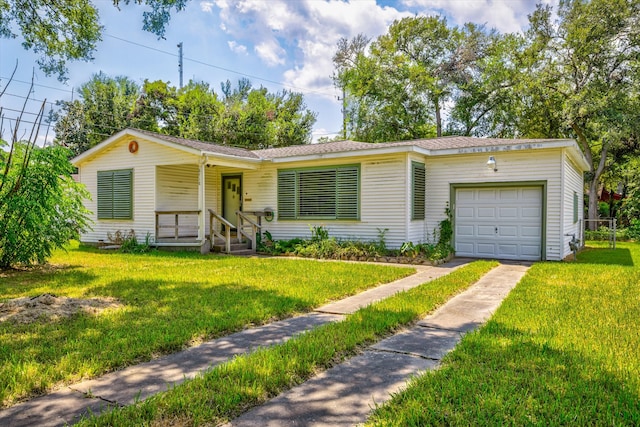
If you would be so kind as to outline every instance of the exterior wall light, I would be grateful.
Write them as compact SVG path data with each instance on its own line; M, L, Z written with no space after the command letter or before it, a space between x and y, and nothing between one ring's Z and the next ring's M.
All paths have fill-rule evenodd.
M497 172L497 164L494 156L489 156L489 158L487 162L487 167L495 172Z

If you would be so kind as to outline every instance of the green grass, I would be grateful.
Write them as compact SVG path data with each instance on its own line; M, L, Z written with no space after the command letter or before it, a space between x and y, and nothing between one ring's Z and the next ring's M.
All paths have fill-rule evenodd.
M196 378L150 398L141 403L117 410L84 421L79 425L101 426L124 425L215 425L222 423L294 386L303 382L318 372L358 353L360 349L395 331L400 327L421 318L455 294L468 287L498 263L487 261L477 261L450 274L362 309L347 317L344 321L325 325L292 339L281 345L263 349L233 359Z
M408 389L377 410L369 421L371 425L610 425L640 425L640 268L640 244L619 242L616 251L606 248L605 244L591 243L592 248L580 253L577 263L541 263L534 265L492 318L482 329L466 336L453 352L446 357L441 368L416 379Z
M248 327L308 311L326 302L356 293L361 290L411 274L415 270L377 265L274 258L239 258L223 256L203 256L191 253L170 253L162 252L140 255L110 253L76 246L67 252L57 251L51 260L52 267L24 272L0 272L0 301L25 296L35 296L44 293L77 298L114 297L124 304L121 308L110 309L97 316L79 315L55 322L20 325L8 322L0 323L0 401L3 406L9 406L18 400L46 392L61 384L75 382L182 349L196 343Z

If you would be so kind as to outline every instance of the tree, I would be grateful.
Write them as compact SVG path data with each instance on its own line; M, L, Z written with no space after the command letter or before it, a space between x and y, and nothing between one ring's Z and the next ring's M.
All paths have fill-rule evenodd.
M351 41L341 40L333 59L336 69L334 80L347 94L349 101L350 122L349 126L355 138L372 142L438 136L442 136L445 128L445 108L459 103L460 107L453 110L452 120L456 122L447 128L452 131L470 134L482 126L491 126L491 117L488 113L493 110L493 104L501 98L502 92L484 83L483 74L494 66L503 50L493 46L500 39L494 31L488 32L481 26L466 24L460 28L448 26L446 18L417 16L395 21L391 26L388 33L381 36L371 45L367 54L364 50L368 40L361 34Z
M167 82L146 80L141 87L126 77L110 78L100 72L80 87L80 99L70 102L61 102L62 110L54 114L56 142L69 148L77 155L126 127L132 127L180 137L243 147L251 149L302 144L310 142L312 128L317 116L307 108L302 94L284 90L276 93L269 93L266 88L253 88L249 80L241 78L236 89L228 81L222 84L222 99L206 83L190 81L184 88L178 89Z
M17 134L18 124L14 128L9 143L0 139L0 219L0 269L45 262L55 248L61 247L88 227L88 216L82 202L88 195L81 185L75 182L71 177L73 168L68 159L68 149L60 146L50 146L42 148L35 145L37 130L41 122L45 104L44 102L32 128L30 140L19 140ZM17 122L22 120L21 113ZM4 129L0 129L1 137Z
M55 122L56 142L61 145L70 148L75 156L92 147L114 133L131 125L132 119L132 112L139 95L140 88L135 82L126 77L120 76L112 78L101 72L94 75L91 80L81 86L79 90L79 100L57 102L62 109L52 116Z
M607 160L612 149L623 144L640 118L636 102L639 89L640 45L640 2L636 0L566 0L560 2L555 21L550 7L539 6L530 18L530 27L527 33L528 45L522 60L520 95L523 102L518 127L524 135L532 137L575 137L591 167L586 176L589 189L588 218L597 219L597 193L601 177L607 166Z
M91 61L102 36L103 27L99 23L98 11L90 0L0 0L0 37L12 39L22 35L24 48L41 55L37 63L47 76L57 75L60 80L66 80L68 61ZM143 29L156 35L160 38L164 36L165 29L169 22L172 9L177 12L183 10L189 0L113 0L114 5L135 3L145 6L147 10L143 13Z

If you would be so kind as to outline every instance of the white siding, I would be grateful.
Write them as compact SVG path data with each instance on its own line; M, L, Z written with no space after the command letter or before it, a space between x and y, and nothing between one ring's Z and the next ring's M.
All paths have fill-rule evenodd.
M144 238L146 233L155 234L156 187L156 166L172 164L197 164L199 157L136 137L139 146L138 150L134 155L128 151L128 143L133 138L129 137L115 143L96 158L87 160L79 166L79 179L93 196L92 200L85 201L85 207L93 213L89 216L93 222L92 229L80 237L83 242L97 242L101 240L107 241L107 233L113 233L118 230L125 231L134 229L139 238ZM98 220L96 215L97 207L97 171L133 169L133 220ZM195 184L197 188L197 174Z
M561 187L562 155L561 148L551 150L521 151L498 151L449 156L433 156L426 159L427 191L426 226L428 230L433 230L445 217L445 209L450 200L451 184L503 183L535 181L547 181L546 218L546 260L561 260L560 237L562 233L561 224L561 205L562 191ZM498 170L495 172L486 166L489 155L495 156Z
M563 184L564 192L562 201L563 205L563 233L559 236L561 241L562 249L562 259L572 253L568 243L572 238L564 234L575 234L575 236L583 242L583 234L582 232L584 220L584 187L583 174L577 166L571 161L565 149L563 156ZM578 195L577 209L578 215L578 221L573 223L573 214L574 192Z
M297 237L309 238L311 226L323 225L328 229L331 236L347 239L355 239L367 241L374 241L378 239L378 229L388 229L385 238L388 247L399 247L407 238L406 226L407 206L406 194L407 180L406 154L396 154L387 156L357 157L346 159L323 160L289 163L267 164L255 171L245 171L243 175L244 210L260 210L271 207L275 212L277 205L277 169L299 168L313 166L331 166L343 164L360 164L360 220L288 220L278 221L276 212L275 219L271 222L263 221L264 229L269 231L275 239L289 239Z

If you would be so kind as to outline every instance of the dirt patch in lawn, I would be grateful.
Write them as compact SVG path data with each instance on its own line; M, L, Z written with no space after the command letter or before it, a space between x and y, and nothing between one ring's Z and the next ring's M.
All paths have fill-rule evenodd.
M69 317L77 313L82 312L95 315L108 308L113 308L123 306L120 302L112 298L81 299L64 297L60 297L48 293L33 297L25 297L13 299L0 304L0 322L11 321L17 323L26 324L41 321L47 322Z

